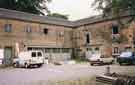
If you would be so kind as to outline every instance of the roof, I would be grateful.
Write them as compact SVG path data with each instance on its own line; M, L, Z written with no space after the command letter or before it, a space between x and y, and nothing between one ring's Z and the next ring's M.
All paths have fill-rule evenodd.
M71 27L77 27L83 25L95 23L100 22L107 20L116 19L116 16L115 18L111 16L107 17L102 17L104 16L100 15L95 16L82 19L75 21L71 21L64 19L53 17L45 16L41 16L34 14L22 12L13 10L6 9L0 8L0 18L14 19L19 20L27 21L36 22L50 24L59 25ZM123 13L121 17L131 16L133 16L127 13L124 14Z
M135 14L129 14L129 12L127 13L120 14L122 15L118 17L111 16L111 15L107 17L103 17L103 15L98 15L86 18L75 21L75 25L73 26L80 26L90 24L101 22L109 20L117 20L115 19L126 17L135 16Z
M70 21L64 19L52 17L45 16L41 16L34 14L27 13L13 10L6 9L0 8L0 18L3 18L14 19L28 21L37 22L51 24L57 25L70 26L72 27L73 25L74 24Z

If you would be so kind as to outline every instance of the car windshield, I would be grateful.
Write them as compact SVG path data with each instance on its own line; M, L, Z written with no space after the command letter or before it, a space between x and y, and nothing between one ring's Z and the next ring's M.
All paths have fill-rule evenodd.
M92 54L92 57L100 58L101 54Z
M132 52L124 52L119 56L122 57L128 57L132 56Z

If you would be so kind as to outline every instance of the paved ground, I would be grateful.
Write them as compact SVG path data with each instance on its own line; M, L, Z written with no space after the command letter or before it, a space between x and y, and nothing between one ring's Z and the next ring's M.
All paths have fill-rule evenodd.
M0 85L24 85L29 82L44 81L61 80L72 79L70 80L74 79L87 76L88 77L92 77L96 75L104 74L105 70L107 66L108 65L102 66L91 66L87 64L79 65L81 64L77 64L73 65L63 65L61 66L47 65L42 66L44 67L38 68L27 69L23 68L12 68L0 69ZM109 66L111 67L111 71L114 72L125 73L129 74L127 73L135 73L135 66L124 66L114 65Z

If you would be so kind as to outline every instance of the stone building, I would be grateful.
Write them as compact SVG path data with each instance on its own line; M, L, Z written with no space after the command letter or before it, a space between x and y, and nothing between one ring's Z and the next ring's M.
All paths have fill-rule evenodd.
M21 51L34 50L41 50L44 52L44 56L49 58L50 61L59 60L67 60L72 58L70 57L76 57L87 58L85 57L89 54L96 53L101 53L106 55L113 56L119 55L120 51L126 49L130 50L130 49L134 48L133 38L134 36L134 23L130 23L126 28L120 29L117 18L111 17L103 18L101 15L83 19L75 21L70 21L62 19L52 17L42 16L21 12L10 10L0 8L0 48L5 50L4 51L4 61L5 63L10 64L11 63L14 56L17 56L18 52L17 53L18 49L20 53ZM119 17L125 24L127 20L129 20L132 15L123 15ZM122 38L121 39L121 34L122 34L127 37L125 41L122 36Z

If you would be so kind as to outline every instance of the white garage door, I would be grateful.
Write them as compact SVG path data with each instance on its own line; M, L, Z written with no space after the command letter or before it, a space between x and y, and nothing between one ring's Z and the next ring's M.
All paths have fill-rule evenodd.
M66 61L71 59L72 49L68 48L41 48L29 47L28 50L42 50L44 54L45 59L48 58L50 62L53 61Z

